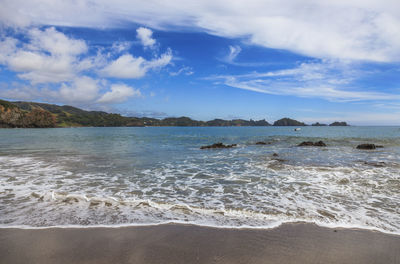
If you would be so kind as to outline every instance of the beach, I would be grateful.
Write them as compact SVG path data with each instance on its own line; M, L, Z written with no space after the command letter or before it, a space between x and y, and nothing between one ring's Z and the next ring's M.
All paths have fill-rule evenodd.
M0 229L0 254L2 263L133 263L137 264L166 263L317 263L360 263L364 264L375 263L400 263L400 236L367 230L338 228L334 229L322 227L307 223L288 223L272 229L238 229L205 227L192 225L174 224L124 227L60 228L30 229L6 228Z

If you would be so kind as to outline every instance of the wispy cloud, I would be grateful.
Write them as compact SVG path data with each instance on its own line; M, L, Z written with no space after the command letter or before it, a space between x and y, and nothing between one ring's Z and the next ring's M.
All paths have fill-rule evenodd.
M229 46L229 54L226 56L225 61L229 63L233 63L241 51L242 50L241 47L236 45L237 46Z
M177 71L168 73L172 76L178 76L182 74L183 74L187 76L193 75L194 73L193 69L191 67L185 66L181 68Z
M356 80L369 73L357 69L357 65L347 62L332 60L324 60L319 62L312 62L302 63L296 67L288 69L264 72L263 73L255 72L238 75L225 75L211 76L206 79L215 81L231 87L263 93L277 95L283 95L313 98L320 98L332 101L339 101L343 102L369 100L396 100L400 99L400 95L373 91L365 91L356 88Z

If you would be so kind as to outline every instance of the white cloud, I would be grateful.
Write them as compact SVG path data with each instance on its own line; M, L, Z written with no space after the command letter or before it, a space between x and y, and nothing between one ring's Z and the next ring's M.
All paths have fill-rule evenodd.
M102 95L97 101L99 103L104 103L108 104L113 103L119 103L125 101L130 97L140 97L142 93L138 90L134 89L133 88L123 84L115 84L110 87L111 91L109 91Z
M82 103L93 102L99 95L99 89L98 81L86 76L82 76L84 77L77 78L70 84L63 83L58 91L53 93L52 96L67 102Z
M241 51L241 50L240 46L229 46L229 53L225 59L226 62L230 63L234 62L234 61Z
M348 63L341 61L324 60L320 62L315 62L303 63L294 68L281 70L271 71L263 73L254 73L238 75L227 75L213 76L206 79L215 80L231 87L263 93L277 95L284 95L313 98L322 98L331 101L350 101L373 100L400 100L400 95L380 92L368 91L361 91L355 87L354 83L362 75L366 75L369 73L355 70L356 66L352 63Z
M329 0L325 1L313 0L255 0L245 1L215 0L191 1L185 0L165 1L159 0L139 1L117 0L112 2L104 0L93 1L89 0L73 1L53 0L50 5L47 0L3 0L0 15L0 20L3 24L21 26L31 24L97 27L112 27L123 26L125 21L139 23L154 28L174 30L178 27L195 30L200 30L216 35L226 37L238 37L246 39L251 43L271 48L284 49L314 57L323 58L381 61L400 61L400 0Z
M192 68L187 66L185 66L181 68L178 71L174 72L170 72L170 75L173 76L177 76L183 74L187 76L189 76L194 74L194 72Z
M5 89L0 89L1 95L6 98L13 99L35 100L44 98L49 101L70 103L74 105L100 103L108 104L121 102L132 96L139 96L141 92L122 84L113 84L109 85L103 80L98 80L98 73L111 77L130 78L141 78L150 70L159 69L169 64L172 59L172 53L169 49L162 55L149 60L126 53L113 61L109 58L126 51L130 48L131 42L114 42L109 50L105 54L98 48L96 56L89 53L89 47L84 40L72 38L58 31L53 27L42 29L33 28L21 30L26 37L26 42L12 37L0 37L0 63L6 66L9 70L14 71L19 78L30 82L30 88L21 84ZM111 91L104 92L108 86Z
M152 36L153 32L150 29L142 27L140 27L136 30L137 34L137 37L141 42L144 47L152 47L156 44L156 40L152 38Z
M109 77L128 78L139 78L143 77L146 73L146 69L144 65L146 61L143 57L134 57L130 54L126 54L121 56L117 59L113 61L101 71L104 75Z
M129 54L125 54L121 56L117 59L113 61L103 69L100 71L104 76L131 79L140 78L144 76L149 70L163 67L167 65L171 62L172 58L172 54L170 50L158 57L151 60L147 60L142 57L134 57Z
M2 54L0 57L0 62L7 65L10 69L19 73L18 76L23 79L28 80L33 84L55 82L61 82L70 80L76 76L76 67L79 62L78 56L87 52L88 48L85 42L81 40L77 40L69 37L51 27L44 30L32 29L27 32L30 41L27 43L22 43L16 39L11 38L7 38L0 43L0 50Z

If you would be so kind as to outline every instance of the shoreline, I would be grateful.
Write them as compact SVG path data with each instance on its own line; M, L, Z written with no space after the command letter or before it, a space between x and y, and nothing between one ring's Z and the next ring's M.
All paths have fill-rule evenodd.
M309 223L298 222L283 224L277 227L268 229L239 228L220 228L183 224L168 224L122 227L60 228L32 229L0 228L0 261L6 263L149 263L303 263L399 263L400 257L400 236L362 229L348 228L328 228Z
M295 225L299 224L310 225L314 225L322 228L336 230L340 229L347 230L355 230L371 232L376 232L387 235L400 236L400 232L395 232L379 229L379 228L354 225L340 225L321 223L312 221L298 220L293 220L289 221L278 221L270 225L260 226L243 225L239 226L219 225L204 224L192 222L180 221L169 221L157 223L140 223L118 224L108 224L86 225L65 225L43 226L15 225L0 225L0 229L40 230L53 229L99 229L97 228L112 229L127 228L163 226L175 225L190 226L202 228L206 228L228 230L269 230L278 228L284 225Z

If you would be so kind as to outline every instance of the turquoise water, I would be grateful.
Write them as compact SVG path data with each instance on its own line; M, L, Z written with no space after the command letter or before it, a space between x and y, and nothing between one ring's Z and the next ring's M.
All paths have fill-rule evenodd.
M400 127L305 127L295 132L292 127L230 127L216 128L148 127L143 128L76 128L54 129L0 129L0 225L5 226L31 226L35 227L73 225L83 226L152 224L168 222L183 222L207 225L237 227L241 226L266 227L289 221L306 221L328 226L353 226L400 234ZM233 149L200 150L200 146L212 144L216 142L239 145ZM328 147L296 147L303 141L316 141L323 140ZM375 150L357 150L356 146L363 143L372 143L385 146ZM264 141L268 145L254 145L258 141Z

